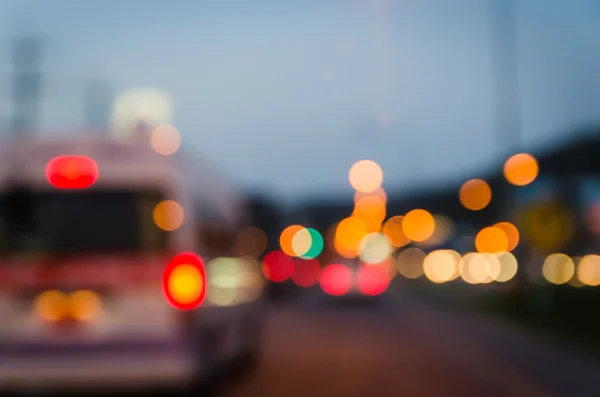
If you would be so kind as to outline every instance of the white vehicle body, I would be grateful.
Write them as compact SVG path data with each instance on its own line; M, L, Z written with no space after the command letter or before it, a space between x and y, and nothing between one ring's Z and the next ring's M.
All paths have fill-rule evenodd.
M190 384L220 365L254 347L249 328L257 325L257 300L249 299L227 306L216 306L207 301L194 311L182 311L170 306L165 298L162 283L163 270L174 254L195 251L208 263L198 235L198 209L202 207L202 214L235 230L244 220L244 203L209 169L201 164L189 165L189 159L175 155L168 157L157 155L146 144L117 142L110 139L68 139L51 141L33 140L7 142L0 150L0 196L14 182L27 187L31 193L53 191L45 175L45 168L49 160L57 156L78 155L90 157L96 162L100 173L97 182L85 191L99 192L123 189L135 192L148 189L180 204L185 218L180 227L167 233L164 250L150 254L131 252L126 255L116 252L57 255L0 252L0 391L60 387L108 388L119 387L133 388ZM35 297L48 290L71 292L79 290L93 291L99 296L103 307L95 316L74 326L57 326L40 317L34 306Z

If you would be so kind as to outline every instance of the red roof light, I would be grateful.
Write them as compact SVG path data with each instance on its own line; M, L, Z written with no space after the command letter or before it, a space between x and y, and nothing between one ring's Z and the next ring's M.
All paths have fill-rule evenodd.
M97 181L99 173L98 167L95 161L87 156L74 155L72 156L59 156L52 159L47 163L45 172L48 182L54 187L61 189L83 189L91 186Z

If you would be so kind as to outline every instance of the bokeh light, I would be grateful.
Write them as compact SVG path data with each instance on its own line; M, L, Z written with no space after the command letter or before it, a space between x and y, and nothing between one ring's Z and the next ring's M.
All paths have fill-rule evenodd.
M579 262L577 268L577 279L583 284L589 286L596 286L600 285L600 255L585 255Z
M378 264L383 262L392 254L393 250L392 244L386 235L381 233L371 233L364 237L359 244L359 256L362 261L367 264Z
M210 261L207 266L207 274L209 287L207 291L207 298L210 303L216 306L229 306L240 302L241 298L243 283L246 279L247 275L241 261L235 258L219 257Z
M338 225L336 230L335 241L336 250L342 257L350 258L358 256L359 252L359 245L361 241L368 233L367 225L361 219L354 217L350 217L342 220Z
M319 256L323 250L324 246L324 240L320 233L316 230L312 228L306 228L310 236L310 241L311 243L309 248L304 254L300 255L303 259L311 259L315 258Z
M380 166L375 162L371 160L360 160L353 164L349 172L349 180L352 187L357 191L364 193L370 193L375 191L380 188L383 181L383 172Z
M155 88L141 88L137 89L131 89L124 92L115 100L112 111L111 120L111 127L113 135L120 139L129 139L139 126L140 122L143 123L151 128L160 125L169 124L173 116L172 104L170 99L167 94L160 90Z
M507 181L512 184L518 186L524 186L529 184L535 180L539 172L539 167L536 159L532 155L524 153L520 153L514 155L507 160L504 165L504 175Z
M475 241L475 246L478 252L483 253L493 253L505 251L508 251L509 247L509 241L505 232L501 228L494 226L483 228L476 236Z
M559 252L565 249L574 236L577 222L572 211L564 207L564 205L556 201L550 199L539 202L529 206L520 211L519 218L519 230L526 238L529 243L537 250L543 252Z
M319 278L319 282L322 290L326 293L333 296L340 296L349 292L352 286L353 280L353 276L351 270L347 267L341 264L332 264L327 266L322 270Z
M302 228L295 233L292 239L292 250L294 254L293 256L300 257L304 255L310 250L312 242L312 237L310 231L306 228Z
M156 205L153 211L153 218L156 225L161 229L167 231L173 231L179 228L182 224L184 220L184 213L183 209L176 201L170 200L164 200Z
M297 232L298 232L304 229L304 227L300 225L291 225L284 229L280 236L279 242L281 250L286 254L291 257L296 256L296 254L293 245L293 240Z
M386 214L386 209L385 202L380 198L373 196L365 196L356 202L352 216L361 219L366 225L369 233L372 233L380 231L382 222L384 221Z
M567 255L560 253L556 253L548 256L544 262L542 270L542 273L545 279L550 283L559 285L569 282L575 273L575 266L573 260Z
M35 298L34 306L37 313L43 320L53 322L61 320L68 315L70 306L69 297L63 292L55 290L51 290L42 293Z
M73 292L70 297L70 314L73 319L80 321L87 321L91 320L100 314L102 309L102 303L100 297L95 292L87 290Z
M406 278L411 279L416 279L423 275L423 265L426 255L423 250L418 248L412 247L403 250L397 255L396 260L396 266L400 274Z
M178 130L174 127L170 125L160 125L153 129L150 135L150 144L155 152L161 155L168 156L174 154L179 148L181 144L181 136Z
M495 254L498 259L500 266L500 270L494 279L498 282L506 282L511 280L516 274L518 270L518 264L517 260L513 254L509 252L499 252Z
M269 280L273 282L280 283L290 278L293 272L293 259L284 252L282 251L272 251L263 258L262 265L263 275Z
M469 253L463 256L462 265L460 269L460 277L466 282L470 284L478 284L490 282L493 279L489 276L495 270L499 271L499 263L495 267L490 261L491 255L482 253Z
M407 238L416 242L421 242L426 240L431 237L434 232L435 226L435 221L432 215L428 211L421 209L416 209L407 213L402 220L402 229Z
M205 282L204 277L200 269L195 265L183 263L173 268L167 282L167 291L172 300L178 304L185 305L190 305L202 298L205 291Z
M518 246L520 239L520 235L518 230L516 226L509 222L500 222L494 225L494 226L502 230L505 234L507 238L508 242L508 246L507 251L512 251Z
M403 216L398 215L390 218L385 222L382 228L382 233L386 235L394 248L399 248L404 246L411 242L409 238L405 235L402 228L402 224Z
M361 266L358 271L357 276L357 288L362 295L373 296L379 295L386 291L390 284L390 280L389 269L384 266Z
M434 283L442 283L450 281L459 276L460 261L462 260L459 254L453 251L447 250L436 250L438 251L433 251L426 256L423 265L423 272L427 278Z
M291 277L293 282L297 285L301 287L310 287L318 283L321 267L318 261L314 259L295 259L293 267L293 273Z
M477 211L481 210L488 206L492 198L492 192L488 183L480 179L473 179L464 183L459 190L459 200L464 207L470 210Z

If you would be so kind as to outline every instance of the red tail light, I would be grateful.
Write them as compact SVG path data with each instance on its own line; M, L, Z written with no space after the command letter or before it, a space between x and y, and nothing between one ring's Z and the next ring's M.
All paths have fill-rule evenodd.
M45 172L48 182L54 187L62 189L83 189L91 186L97 181L99 173L98 166L94 160L85 156L60 156L52 159L47 163Z
M167 301L174 307L181 310L191 310L199 307L204 300L206 293L206 279L205 268L201 258L193 253L182 253L173 258L166 268L163 275L163 288Z

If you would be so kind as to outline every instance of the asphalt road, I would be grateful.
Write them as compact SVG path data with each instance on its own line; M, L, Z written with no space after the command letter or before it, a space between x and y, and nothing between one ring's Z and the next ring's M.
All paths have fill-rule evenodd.
M268 322L265 347L259 364L254 370L222 392L226 397L322 397L373 397L395 396L410 397L521 396L528 397L551 396L600 396L600 365L594 361L564 350L518 329L474 317L442 311L396 292L370 304L340 304L320 294L312 294L294 303L273 308Z

